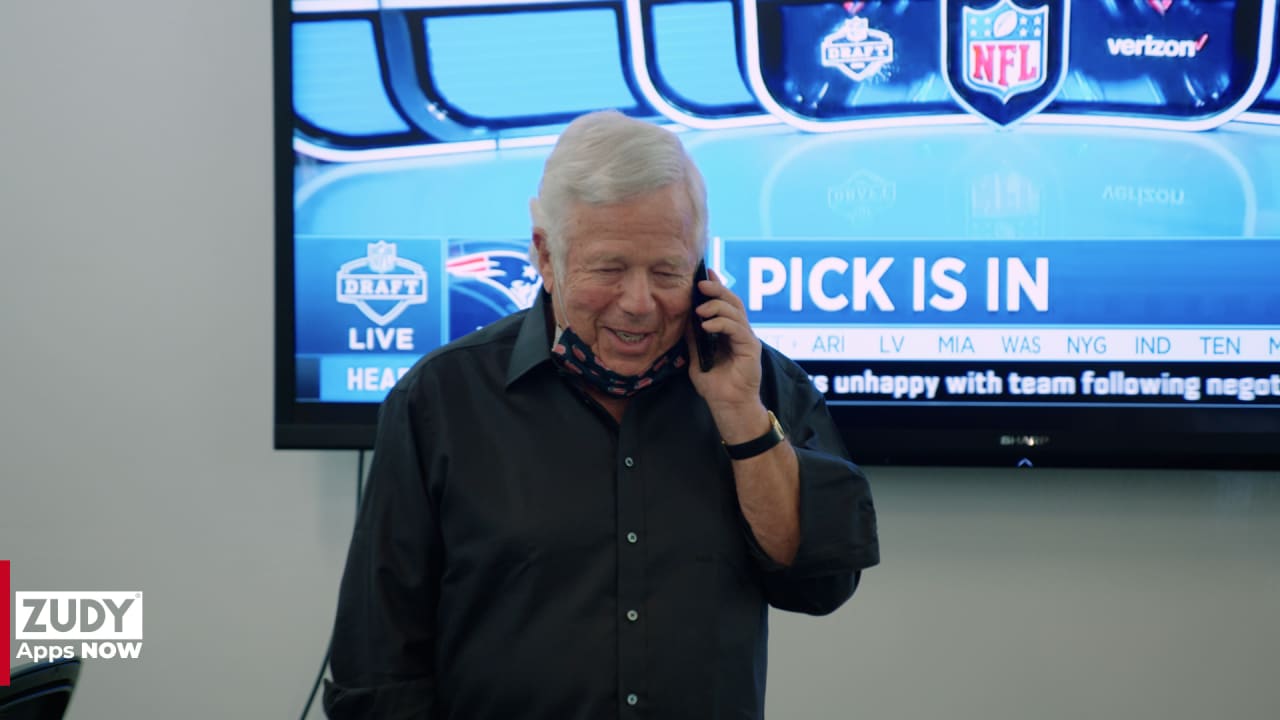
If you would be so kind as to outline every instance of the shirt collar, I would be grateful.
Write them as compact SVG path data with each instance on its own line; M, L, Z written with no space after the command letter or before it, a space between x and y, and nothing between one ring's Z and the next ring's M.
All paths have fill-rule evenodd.
M519 379L541 363L551 361L550 349L551 341L550 328L552 324L548 318L550 311L550 294L542 290L529 310L524 317L513 348L506 376L506 384L508 388Z

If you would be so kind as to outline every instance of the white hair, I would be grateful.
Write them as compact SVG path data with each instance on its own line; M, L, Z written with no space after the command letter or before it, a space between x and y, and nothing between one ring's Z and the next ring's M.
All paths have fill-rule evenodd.
M566 127L546 162L537 195L530 204L534 228L543 230L556 274L562 274L567 251L562 231L570 206L577 202L599 205L616 203L647 192L674 185L681 185L687 193L693 213L695 244L699 257L705 252L707 216L705 185L701 174L675 134L654 124L629 117L612 109L581 115ZM531 259L536 258L536 248L531 245Z

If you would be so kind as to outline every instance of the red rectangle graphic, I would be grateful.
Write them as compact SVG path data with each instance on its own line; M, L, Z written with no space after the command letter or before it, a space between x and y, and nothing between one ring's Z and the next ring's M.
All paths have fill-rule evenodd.
M4 651L0 655L0 686L6 686L10 685L11 640L12 636L9 626L11 611L10 572L10 560L0 560L0 630L0 636L3 640Z

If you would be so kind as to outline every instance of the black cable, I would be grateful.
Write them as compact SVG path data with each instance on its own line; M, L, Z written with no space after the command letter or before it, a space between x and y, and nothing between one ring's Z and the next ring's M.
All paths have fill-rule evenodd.
M306 703L299 720L305 720L310 710L312 704L317 693L326 668L330 658L332 639L327 646L324 657L314 684L310 692Z
M329 663L332 647L332 638L331 636L316 678L300 716L300 720L305 720L308 714L320 686L325 670ZM358 454L356 481L356 506L357 520L361 504L363 491L364 477L365 449L359 449Z
M361 448L358 452L358 462L356 484L356 513L358 518L362 502L363 489L365 472L364 470L365 456L365 450Z

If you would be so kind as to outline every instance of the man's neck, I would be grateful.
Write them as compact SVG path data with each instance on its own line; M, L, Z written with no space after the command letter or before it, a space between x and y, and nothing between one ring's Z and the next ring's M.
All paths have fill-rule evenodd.
M629 399L621 397L611 396L596 388L582 382L582 386L590 397L595 400L620 424Z

